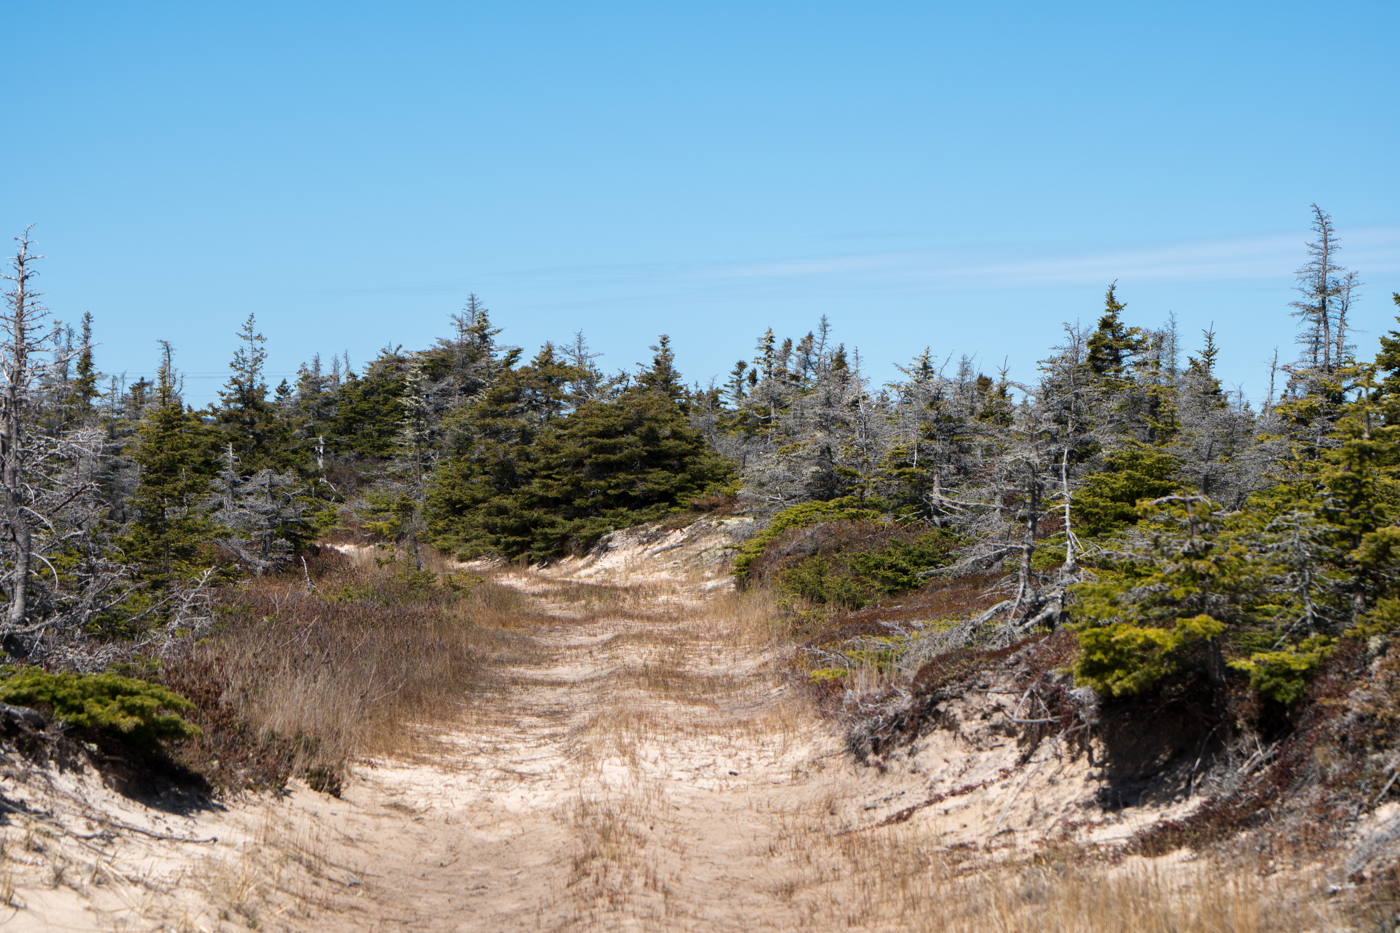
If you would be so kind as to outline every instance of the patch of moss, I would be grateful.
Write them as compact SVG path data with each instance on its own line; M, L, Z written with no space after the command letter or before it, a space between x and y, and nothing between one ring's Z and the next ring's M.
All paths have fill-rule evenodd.
M847 668L832 667L816 669L812 671L809 676L812 683L817 683L830 682L840 680L847 676L849 672Z

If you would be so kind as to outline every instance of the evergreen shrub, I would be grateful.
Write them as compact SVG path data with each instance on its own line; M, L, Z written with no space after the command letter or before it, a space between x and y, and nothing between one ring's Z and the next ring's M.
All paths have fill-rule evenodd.
M1175 457L1152 449L1131 449L1110 454L1106 459L1103 471L1094 473L1074 496L1072 510L1083 534L1098 535L1135 524L1139 519L1138 502L1155 499L1180 491L1180 484L1173 478L1180 467Z
M162 741L196 737L201 734L197 727L188 723L177 714L194 708L190 701L159 685L110 673L92 674L52 673L28 666L0 683L0 701L48 710L57 718L73 726L110 734L136 746L155 749Z
M889 596L920 587L925 581L924 574L929 570L946 564L954 542L951 536L941 532L930 532L903 541L897 536L907 531L897 528L871 527L866 523L848 522L844 523L823 523L823 530L829 530L818 554L807 556L778 574L778 587L783 592L821 605L850 610L861 609Z
M845 497L826 501L812 501L800 503L778 513L765 529L746 542L734 559L733 574L742 579L746 577L753 562L763 554L769 543L791 528L807 527L825 522L848 521L861 521L874 522L880 519L882 513L864 506L854 497Z
M487 555L542 560L587 547L611 531L659 519L685 509L690 501L724 489L734 478L734 466L710 449L703 435L688 424L682 407L658 392L628 392L613 402L585 402L567 416L554 418L547 427L498 448L471 451L440 468L429 489L426 517L433 544L464 559Z
M1251 684L1263 695L1282 704L1291 705L1303 697L1308 682L1322 664L1336 650L1332 640L1322 636L1312 636L1295 646L1282 650L1254 653L1247 659L1232 660L1228 666L1248 674Z
M1179 619L1172 628L1144 627L1123 623L1081 629L1078 638L1080 650L1073 667L1078 682L1092 688L1102 695L1120 697L1142 693L1177 671L1186 649L1218 637L1226 630L1224 625L1208 616L1203 615L1188 619Z

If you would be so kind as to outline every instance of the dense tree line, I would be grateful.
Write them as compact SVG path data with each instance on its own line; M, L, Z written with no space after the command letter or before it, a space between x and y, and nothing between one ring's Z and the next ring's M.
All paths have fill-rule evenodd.
M1066 325L1063 342L1042 360L1037 380L1016 383L1003 372L989 378L964 358L952 369L936 366L928 349L901 370L904 378L876 388L823 325L798 341L761 337L755 361L737 364L723 397L709 399L712 443L742 465L745 493L782 509L780 525L814 499L840 506L827 520L857 506L906 525L951 529L964 537L959 562L929 575L991 570L1005 573L1005 599L980 617L976 638L1005 643L1038 627L1074 625L1081 641L1076 675L1102 693L1120 696L1187 682L1220 686L1244 676L1267 697L1288 703L1300 697L1307 680L1343 636L1370 638L1378 651L1400 618L1400 436L1400 332L1391 331L1372 362L1360 361L1348 337L1348 311L1360 292L1356 275L1337 264L1339 241L1328 214L1314 207L1314 237L1298 277L1301 357L1273 369L1269 394L1258 408L1222 386L1215 370L1219 350L1213 331L1202 332L1195 351L1186 350L1174 322L1160 328L1129 325L1117 285L1110 286L1094 328ZM787 571L790 583L804 578L800 565Z
M1245 677L1274 699L1296 699L1310 673L1346 632L1382 639L1400 622L1400 331L1384 336L1373 362L1361 361L1349 337L1351 304L1361 296L1358 278L1338 264L1340 242L1328 214L1314 207L1314 235L1298 279L1299 359L1273 365L1268 396L1257 407L1220 385L1214 332L1187 339L1175 327L1135 324L1115 282L1091 326L1068 325L1031 380L981 372L970 358L941 362L926 348L886 385L872 385L856 352L836 340L827 320L795 340L766 331L720 385L685 385L664 335L639 371L605 374L581 334L529 356L499 341L502 332L474 294L437 345L413 352L391 345L357 373L346 358L310 359L291 383L267 384L265 342L251 314L240 330L220 400L200 411L185 404L173 348L162 345L158 378L127 383L99 372L91 316L76 329L53 323L34 288L35 259L26 234L10 262L0 357L0 505L4 526L4 647L12 654L96 666L107 644L136 642L193 625L201 584L275 569L332 527L353 527L399 545L413 558L425 544L460 556L547 559L588 546L612 529L716 503L764 516L846 516L895 528L879 584L841 591L860 600L946 574L1002 573L1006 597L981 618L986 639L1006 641L1039 626L1078 626L1080 679L1109 694L1133 693L1176 679ZM810 566L804 593L837 592Z

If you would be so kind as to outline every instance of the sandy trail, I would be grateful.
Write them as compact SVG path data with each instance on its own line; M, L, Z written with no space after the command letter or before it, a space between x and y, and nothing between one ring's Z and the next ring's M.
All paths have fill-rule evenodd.
M684 553L630 551L497 578L529 595L537 611L485 686L464 699L460 715L423 740L416 757L358 763L339 800L297 785L285 796L170 820L116 799L89 775L71 789L92 802L87 813L117 812L166 836L219 841L180 843L127 833L107 842L79 840L80 821L39 841L28 870L0 878L0 899L25 906L0 919L0 929L361 931L979 929L1045 929L1049 891L1064 929L1124 929L1124 910L1160 917L1179 882L1123 859L1109 876L1083 866L1068 841L1112 843L1153 819L1179 816L1197 802L1180 798L1109 814L1092 802L1100 777L1089 758L1057 740L1022 746L1009 722L1020 693L991 675L977 679L965 700L943 704L939 727L885 760L857 765L833 722L817 716L806 690L791 681L787 650L768 639L762 617L734 596L721 561L705 561L706 538L675 533ZM1220 928L1244 928L1236 915L1258 901L1187 904ZM16 825L1 833L13 860L30 850L33 832ZM1087 924L1084 904L1108 904L1100 925ZM1202 875L1201 897L1224 897L1225 888ZM1120 904L1103 898L1110 879L1125 885Z
M598 929L793 929L809 918L793 902L788 858L775 859L795 833L804 834L815 795L825 794L822 813L830 818L833 785L812 779L830 767L844 769L837 740L786 687L773 655L736 642L733 626L705 616L702 587L653 586L624 613L599 618L542 592L556 622L531 632L532 661L504 672L499 688L473 702L459 727L438 737L420 762L381 762L362 770L339 801L301 790L271 810L270 819L309 843L324 876L308 883L325 889L294 927L435 930ZM526 589L549 590L549 580L515 579Z

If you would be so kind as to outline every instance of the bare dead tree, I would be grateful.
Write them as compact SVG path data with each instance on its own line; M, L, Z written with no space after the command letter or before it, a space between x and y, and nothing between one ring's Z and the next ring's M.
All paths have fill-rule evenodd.
M1347 343L1347 318L1353 300L1359 297L1359 289L1361 285L1356 272L1348 271L1342 277L1336 303L1336 317L1334 359L1338 366L1347 365L1353 357L1354 346Z
M6 291L0 326L5 336L0 345L0 453L0 516L4 523L4 538L9 546L8 601L3 625L7 634L25 629L33 533L33 516L29 504L27 466L28 452L26 434L31 392L45 365L35 354L43 348L42 325L48 314L32 281L38 275L34 265L40 257L31 250L30 226L15 241L18 247L3 278L12 284Z
M1336 355L1345 340L1344 316L1349 298L1344 296L1355 283L1345 268L1337 264L1336 255L1341 245L1330 216L1316 205L1312 204L1314 241L1307 244L1309 261L1297 271L1297 289L1303 297L1291 303L1293 316L1301 320L1304 328L1298 339L1305 349L1303 363L1312 369L1329 374L1340 361ZM1338 320L1339 310L1344 320ZM1334 342L1334 331L1338 332Z
M222 530L217 544L238 556L241 561L259 575L285 564L293 558L293 547L286 537L290 530L302 531L305 524L302 499L309 491L309 487L292 472L280 473L266 468L247 477L241 476L237 457L230 443L223 453L224 466L214 483L209 497L204 503Z
M105 430L96 424L81 425L49 435L40 429L41 392L56 368L66 364L75 351L59 346L57 329L44 328L49 315L34 286L36 255L27 229L15 241L18 247L2 277L10 283L0 315L0 515L6 606L0 632L6 650L33 655L60 642L78 643L92 618L113 611L129 594L129 571L110 557L108 509L98 477L110 443Z

